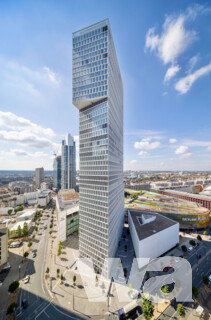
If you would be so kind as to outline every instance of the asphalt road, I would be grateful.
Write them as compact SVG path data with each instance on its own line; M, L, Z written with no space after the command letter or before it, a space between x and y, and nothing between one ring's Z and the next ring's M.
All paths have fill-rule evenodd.
M32 258L32 253L30 253L29 260L25 275L30 275L30 279L29 283L23 285L19 293L19 305L21 305L21 302L24 298L28 300L28 307L25 309L21 308L16 316L16 319L21 320L28 320L37 319L35 320L48 319L83 319L71 313L63 308L57 306L55 299L52 298L46 289L44 283L44 276L46 264L47 248L49 237L49 232L50 216L47 221L46 216L42 220L40 226L42 229L38 231L38 234L36 238L37 242L33 246L33 251L37 254L35 258ZM43 230L45 225L47 225L47 229Z
M192 267L192 285L198 288L202 285L202 276L204 275L208 275L208 277L211 273L211 262L210 264L211 256L211 242L209 242L203 241L198 248L193 251L193 253L189 254L185 257L190 263ZM173 302L158 319L160 320L173 319L178 319L176 309L178 302ZM191 304L189 303L184 303L184 306L188 306ZM200 253L201 257L199 260L197 257Z

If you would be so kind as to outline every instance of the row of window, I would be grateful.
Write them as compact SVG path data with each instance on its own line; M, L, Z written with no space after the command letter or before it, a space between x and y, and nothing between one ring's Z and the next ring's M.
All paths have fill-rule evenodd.
M92 31L85 33L84 34L79 36L75 36L73 39L73 42L74 44L79 42L83 40L85 40L95 35L97 35L103 32L107 31L108 27L107 26L103 26L103 27L98 28Z
M80 81L81 82L76 82L73 84L73 88L79 87L91 84L91 83L95 83L95 82L107 80L107 75L102 75L104 76L95 77L93 78L91 77L86 80ZM104 82L107 84L107 81Z
M104 61L104 63L107 63L107 59L104 59L108 57L107 53L103 53L103 54L98 55L88 59L80 59L80 61L76 62L73 63L73 72L75 72L85 69L84 66L87 67L94 66L93 63L93 62Z
M76 49L82 47L80 46L84 46L87 45L91 43L100 41L106 37L107 38L108 33L106 32L102 32L104 33L99 33L101 34L85 39L87 40L80 41L76 43L73 43L73 49Z
M90 79L94 81L90 81L91 83L87 85L81 86L75 86L75 88L73 88L73 92L77 92L81 90L90 89L96 87L100 87L101 85L101 87L105 85L107 85L107 81L105 80L103 80L99 82L95 82L96 78L94 78Z
M104 49L104 44L102 44L103 48L98 50L95 50L95 47L88 49L88 52L90 49L90 53L86 54L83 54L82 56L83 51L82 51L76 55L73 56L73 66L76 66L76 62L77 63L90 58L101 54L105 54L106 53L107 55L107 50L106 46Z
M88 64L88 60L86 60L87 62L86 66L84 63L83 65L79 67L73 68L73 77L77 77L78 76L77 73L79 73L85 70L87 74L87 71L91 68L98 66L102 65L106 65L101 67L103 68L101 69L107 68L107 59L101 59L101 60L93 62ZM91 73L90 71L89 73Z
M103 87L99 87L92 89L86 90L75 92L77 93L73 93L74 101L76 101L77 97L81 97L87 95L88 95L88 99L91 98L95 97L95 91L96 93L96 97L99 96L106 96L108 92L103 90L107 90L107 86L101 86ZM80 90L80 88L78 89ZM98 91L98 95L97 93Z
M94 72L92 69L88 69L85 71L81 73L83 74L77 77L73 77L72 82L73 80L73 85L78 82L81 81L89 80L94 77L105 75L107 75L107 69L101 70L101 67L99 67L99 71ZM90 70L90 74L89 72Z

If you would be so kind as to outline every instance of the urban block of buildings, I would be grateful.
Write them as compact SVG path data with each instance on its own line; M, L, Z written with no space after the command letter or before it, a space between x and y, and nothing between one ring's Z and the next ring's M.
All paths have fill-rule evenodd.
M126 219L127 221L128 210L139 210L142 212L156 212L173 220L179 222L180 226L180 229L189 229L191 230L196 229L201 229L205 228L209 226L210 218L210 212L207 208L203 207L198 203L188 202L190 201L175 198L172 193L171 196L169 196L147 191L138 191L135 198L129 196L125 200L125 209ZM126 189L127 192L131 192L132 196L134 191Z
M201 194L193 194L186 192L174 190L165 189L160 191L161 194L166 195L179 199L188 200L186 201L194 202L210 210L211 210L211 196L208 196L206 191L199 193ZM207 191L209 191L208 189ZM210 186L209 187L210 189Z
M72 67L73 91L72 95L73 99L73 104L79 109L79 139L80 143L79 148L80 172L79 186L80 190L79 221L80 230L79 235L79 251L81 257L87 257L92 259L96 271L103 272L107 277L109 273L107 258L115 256L116 251L123 227L124 217L124 197L123 174L123 88L121 76L115 49L109 20L106 19L97 23L73 33L73 56Z

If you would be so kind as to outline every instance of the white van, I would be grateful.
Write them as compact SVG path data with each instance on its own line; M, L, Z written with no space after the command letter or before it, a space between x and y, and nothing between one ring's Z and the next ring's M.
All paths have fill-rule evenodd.
M135 300L136 299L139 297L139 291L137 290L133 290L130 295L131 299Z
M188 252L192 252L193 248L194 247L190 246L188 248Z

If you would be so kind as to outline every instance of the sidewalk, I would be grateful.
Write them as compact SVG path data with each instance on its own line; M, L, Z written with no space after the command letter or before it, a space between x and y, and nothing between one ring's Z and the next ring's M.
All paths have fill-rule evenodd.
M11 283L16 280L19 280L19 266L21 267L20 270L20 286L21 284L21 279L23 279L25 275L26 268L27 268L28 261L26 258L22 264L23 255L23 251L24 252L28 249L26 243L24 243L22 247L18 248L9 248L9 258L8 260L11 266L11 268L6 277L1 287L0 288L0 298L1 296L0 303L0 320L6 319L5 318L5 317L8 305L10 299L10 295L8 291L8 288Z

